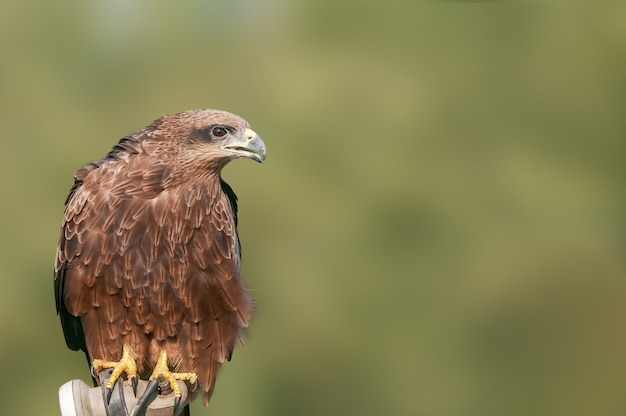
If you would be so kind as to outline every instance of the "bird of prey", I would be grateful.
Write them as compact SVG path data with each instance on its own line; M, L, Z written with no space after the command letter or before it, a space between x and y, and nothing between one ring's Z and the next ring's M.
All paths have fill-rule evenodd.
M175 380L182 379L191 384L198 384L208 405L221 364L230 359L235 343L243 339L243 332L253 316L254 306L250 292L240 274L240 247L237 232L237 196L221 176L222 168L231 160L243 157L262 163L266 156L265 144L244 119L224 111L203 109L162 116L140 131L121 139L103 159L87 164L74 174L75 182L67 198L56 257L54 283L57 309L68 347L73 350L83 350L96 373L105 368L114 368L107 391L123 373L128 381L136 385L137 379L165 377L178 396L180 391Z

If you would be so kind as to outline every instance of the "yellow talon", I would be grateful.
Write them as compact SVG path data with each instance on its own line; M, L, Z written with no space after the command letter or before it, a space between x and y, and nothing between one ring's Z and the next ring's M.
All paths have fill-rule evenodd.
M192 384L197 383L197 377L196 373L189 372L183 373L174 373L170 371L167 365L167 355L165 350L163 350L160 355L156 365L150 378L150 380L157 379L157 380L161 377L168 381L173 392L176 398L180 398L182 395L181 391L176 380L180 380L187 381Z
M115 383L119 378L123 372L125 372L129 381L134 388L136 388L137 376L137 368L136 363L125 344L123 347L123 355L119 362L109 361L98 359L94 359L92 364L96 375L98 373L102 370L108 368L114 368L106 384L107 389L112 390Z

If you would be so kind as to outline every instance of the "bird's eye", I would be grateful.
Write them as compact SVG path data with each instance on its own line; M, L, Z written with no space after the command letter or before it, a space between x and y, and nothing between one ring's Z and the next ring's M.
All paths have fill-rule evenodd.
M228 132L224 127L218 126L216 126L212 128L211 132L214 137L220 138L226 135Z

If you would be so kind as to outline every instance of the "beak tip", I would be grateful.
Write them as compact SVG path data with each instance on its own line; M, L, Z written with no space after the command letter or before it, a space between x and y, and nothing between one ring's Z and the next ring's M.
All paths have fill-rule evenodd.
M266 149L265 144L261 138L260 136L255 133L255 135L250 141L251 146L254 150L254 153L259 156L257 161L262 164L266 159Z

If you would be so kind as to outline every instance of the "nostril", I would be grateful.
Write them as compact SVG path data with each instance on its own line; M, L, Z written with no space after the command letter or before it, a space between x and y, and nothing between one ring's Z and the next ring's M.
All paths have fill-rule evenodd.
M249 141L250 141L256 137L258 135L254 131L250 129L246 129L245 134L246 139Z

